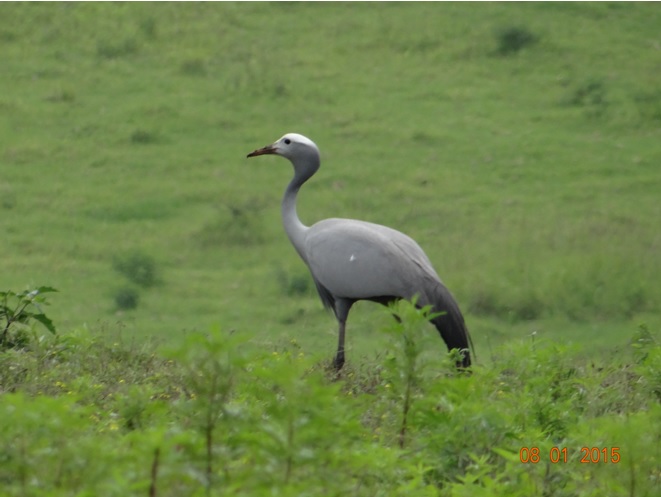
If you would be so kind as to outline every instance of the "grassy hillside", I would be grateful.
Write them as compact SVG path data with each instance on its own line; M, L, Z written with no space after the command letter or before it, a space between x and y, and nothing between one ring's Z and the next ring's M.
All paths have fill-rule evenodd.
M50 312L62 330L85 325L110 332L121 326L137 336L169 336L219 323L225 328L253 333L267 344L294 337L309 347L333 348L335 323L321 310L302 265L281 231L278 199L292 171L282 159L245 160L246 153L292 130L311 136L323 151L322 171L302 190L299 212L306 223L333 216L360 218L393 226L417 238L464 309L478 346L485 348L536 330L561 339L624 343L642 320L658 331L660 287L661 91L659 87L659 10L656 4L301 4L297 3L125 4L1 4L0 8L0 189L3 235L0 239L2 287L18 290L45 283L60 289ZM349 340L357 355L370 353L388 316L366 303L353 312ZM149 273L148 281L138 285L117 270L123 266L128 274Z

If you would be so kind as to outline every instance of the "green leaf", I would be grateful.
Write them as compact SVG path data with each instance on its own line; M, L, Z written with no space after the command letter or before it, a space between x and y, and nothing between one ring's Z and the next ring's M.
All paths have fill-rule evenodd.
M51 293L58 292L58 290L53 287L47 286L41 286L36 289L39 294L47 293Z
M505 459L511 462L520 462L520 455L508 449L504 449L497 447L493 447L492 450L494 452Z
M52 334L56 334L56 330L54 325L51 319L46 316L46 315L42 313L40 314L33 314L31 317L43 324Z

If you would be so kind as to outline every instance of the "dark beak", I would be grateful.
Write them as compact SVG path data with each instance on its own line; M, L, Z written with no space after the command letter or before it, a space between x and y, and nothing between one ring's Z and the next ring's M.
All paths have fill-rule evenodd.
M248 158L262 155L271 154L276 154L276 149L274 145L272 144L256 150L252 152L247 155Z

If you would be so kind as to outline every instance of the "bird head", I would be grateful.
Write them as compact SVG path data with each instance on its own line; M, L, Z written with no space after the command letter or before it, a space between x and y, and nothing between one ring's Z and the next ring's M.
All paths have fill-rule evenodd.
M288 133L275 142L262 148L256 150L247 155L248 158L263 155L270 154L279 155L288 159L293 162L310 157L315 157L318 161L319 157L319 149L313 141L302 135L295 133Z

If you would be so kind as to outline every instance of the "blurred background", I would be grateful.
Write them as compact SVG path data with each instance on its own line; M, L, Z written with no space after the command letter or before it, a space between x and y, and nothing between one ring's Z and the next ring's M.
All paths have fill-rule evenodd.
M1 3L0 21L0 290L22 291L46 284L58 288L48 312L61 333L83 327L102 333L166 339L171 335L215 326L252 335L256 344L270 346L295 338L304 348L334 352L336 324L323 310L306 269L287 239L280 222L279 200L292 173L290 165L279 157L247 161L245 155L291 131L311 137L322 150L322 168L299 194L299 215L307 225L328 217L350 217L388 225L416 238L460 303L484 361L498 344L532 335L587 346L588 350L625 345L641 324L657 334L661 323L661 9L654 3L221 3ZM373 354L389 316L380 306L361 302L352 313L347 341L353 358ZM430 326L430 347L442 347Z

